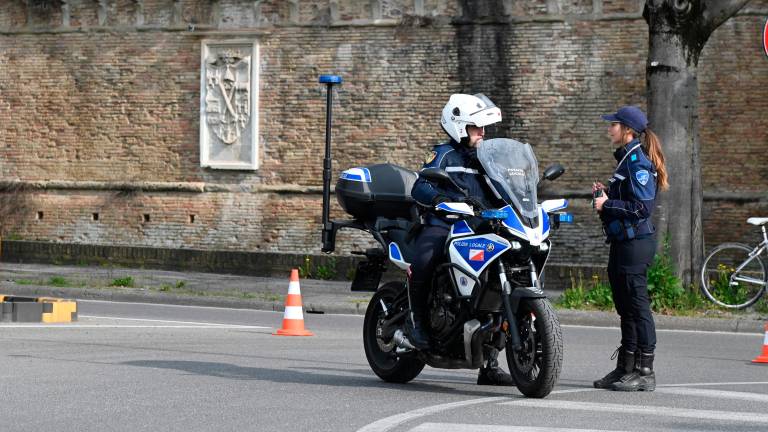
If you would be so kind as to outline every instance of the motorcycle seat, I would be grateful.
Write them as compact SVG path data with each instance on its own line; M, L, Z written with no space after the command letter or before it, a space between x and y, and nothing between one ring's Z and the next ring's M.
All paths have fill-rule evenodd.
M416 255L416 243L414 240L413 236L409 236L410 227L414 224L410 223L408 229L404 229L397 227L392 227L383 234L386 239L397 244L403 256L403 260L408 263L412 263L414 258Z
M376 231L383 232L395 229L408 231L413 227L413 222L403 219L391 219L378 217L374 225L374 228Z

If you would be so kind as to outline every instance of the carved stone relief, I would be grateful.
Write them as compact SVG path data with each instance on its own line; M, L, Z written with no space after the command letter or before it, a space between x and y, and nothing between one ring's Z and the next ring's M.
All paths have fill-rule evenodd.
M201 166L219 169L258 169L258 111L258 44L253 41L214 41L204 40L202 44L201 99L200 137L201 145Z

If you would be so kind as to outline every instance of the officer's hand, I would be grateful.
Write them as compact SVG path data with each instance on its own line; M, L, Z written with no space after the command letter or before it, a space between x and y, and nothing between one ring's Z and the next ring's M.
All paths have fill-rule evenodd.
M593 193L598 190L606 190L607 188L600 182L594 182L592 185L592 191Z
M594 198L594 204L595 210L599 212L602 211L603 205L608 198L604 193L601 197Z

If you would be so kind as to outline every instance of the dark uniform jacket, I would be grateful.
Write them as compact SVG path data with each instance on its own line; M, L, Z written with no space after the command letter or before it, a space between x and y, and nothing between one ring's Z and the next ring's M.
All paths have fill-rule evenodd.
M493 189L489 186L490 182L476 156L476 149L471 149L452 140L447 143L435 146L432 153L421 169L432 168L439 168L445 170L456 183L472 197L483 203L487 207L497 207L499 203ZM466 196L461 192L456 190L452 185L435 184L419 176L413 187L411 195L421 205L431 207L435 205L436 197L442 196L448 201L462 202ZM430 215L427 220L427 224L447 226L446 223L434 215Z
M603 205L600 215L609 241L626 240L626 231L631 228L635 239L649 236L656 231L650 219L655 206L655 199L657 190L656 169L642 149L640 139L635 139L626 145L617 149L614 154L618 164L614 173L609 182L607 195L608 199Z

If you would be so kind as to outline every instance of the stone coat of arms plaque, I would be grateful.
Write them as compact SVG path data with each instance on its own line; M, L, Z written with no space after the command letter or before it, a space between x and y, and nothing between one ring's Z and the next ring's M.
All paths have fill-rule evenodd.
M201 91L200 134L201 166L217 169L229 169L254 170L258 168L258 46L257 42L243 40L221 41L203 40L201 44Z

